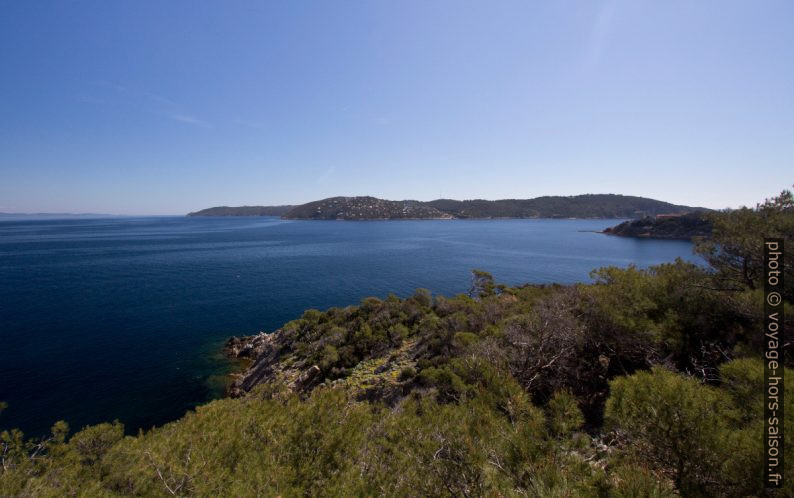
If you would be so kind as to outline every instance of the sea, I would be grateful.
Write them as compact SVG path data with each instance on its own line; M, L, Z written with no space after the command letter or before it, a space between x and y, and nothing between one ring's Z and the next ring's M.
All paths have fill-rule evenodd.
M73 430L104 421L121 420L130 434L172 421L198 405L222 396L234 364L223 357L222 346L230 336L272 331L311 308L354 305L366 297L409 296L417 287L448 296L468 292L472 268L492 272L497 282L508 284L590 282L590 271L603 266L642 267L683 259L698 262L690 242L625 238L597 233L621 220L548 220L297 221L266 217L237 217L217 218L169 217L27 218L0 220L0 399L9 405L0 415L0 429L16 427L33 436L45 435L56 420L66 420Z

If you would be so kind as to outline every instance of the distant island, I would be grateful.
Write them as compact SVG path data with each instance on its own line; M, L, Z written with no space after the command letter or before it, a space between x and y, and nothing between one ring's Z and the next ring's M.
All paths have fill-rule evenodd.
M680 215L692 212L704 212L705 208L677 205L648 198L610 194L587 194L574 196L544 196L531 199L475 200L465 200L439 199L427 202L413 200L391 201L368 196L348 197L334 197L298 205L267 206L215 207L189 213L188 216L279 216L286 219L325 220L388 220L411 219L483 219L506 218L634 218L655 217L659 215Z
M46 212L30 213L0 212L0 218L100 218L121 217L126 215L98 213L50 213Z
M712 232L712 221L705 216L703 212L696 211L680 215L659 215L655 217L648 217L624 222L616 226L603 230L605 234L629 237L667 239L683 239L690 240L696 237L709 237Z

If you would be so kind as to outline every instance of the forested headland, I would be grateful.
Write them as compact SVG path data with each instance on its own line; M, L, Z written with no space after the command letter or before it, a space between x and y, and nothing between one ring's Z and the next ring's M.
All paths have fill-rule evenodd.
M763 496L763 417L763 237L785 238L784 335L791 334L794 297L794 196L788 190L754 207L711 213L712 237L696 240L695 251L705 259L706 267L679 260L647 269L606 267L594 270L591 284L503 286L484 270L474 270L469 293L445 298L422 289L407 297L366 298L357 306L308 311L270 334L230 339L227 350L247 364L230 385L231 397L211 402L165 426L128 436L119 422L112 422L70 431L66 422L56 422L49 437L30 439L14 428L0 432L0 496L452 496ZM794 443L794 386L789 382L785 394L785 445ZM790 376L791 346L786 342L784 362ZM794 458L786 459L786 476L794 477ZM794 496L789 483L779 496Z
M623 222L616 226L605 229L605 234L629 237L669 239L693 239L711 236L713 228L712 216L707 212L700 211L678 215L655 217L647 217Z

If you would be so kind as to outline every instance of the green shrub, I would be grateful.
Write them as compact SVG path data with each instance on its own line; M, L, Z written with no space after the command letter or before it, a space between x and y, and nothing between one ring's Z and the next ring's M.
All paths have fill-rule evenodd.
M338 364L340 357L338 350L333 345L327 344L323 348L315 362L317 363L321 370L325 372L329 371Z
M573 434L573 432L581 428L584 422L584 417L575 398L567 391L558 391L549 402L547 408L551 433L559 437L567 437Z
M611 394L606 406L606 420L614 427L626 433L640 456L657 465L672 472L678 489L683 491L700 489L707 484L720 478L719 471L724 454L724 443L730 431L727 415L732 408L729 397L725 394L694 379L684 377L656 366L651 372L642 372L626 377L617 378L611 382Z
M466 385L460 377L448 368L429 367L424 369L419 372L419 380L423 385L436 388L438 392L439 399L445 401L458 400L463 396L467 389Z
M462 350L475 343L479 339L477 335L469 332L459 332L454 334L453 339L453 346L458 349Z
M103 423L93 426L87 427L73 435L69 441L69 447L75 451L79 456L84 464L91 465L99 461L111 447L123 438L124 434L124 426L117 421L111 423Z
M628 465L624 464L613 469L611 478L613 486L609 496L613 498L670 498L678 496L671 484L673 483L666 482L655 475L648 469L637 465Z
M399 381L406 381L414 378L417 374L415 368L411 367L403 367L400 372L398 378Z
M745 423L758 419L764 410L763 399L764 368L762 360L754 358L745 358L731 361L722 365L719 370L721 379L721 388L731 395L737 408L738 422Z
M433 305L433 298L431 293L429 290L422 288L417 288L411 299L418 303L418 304L422 306L429 307Z

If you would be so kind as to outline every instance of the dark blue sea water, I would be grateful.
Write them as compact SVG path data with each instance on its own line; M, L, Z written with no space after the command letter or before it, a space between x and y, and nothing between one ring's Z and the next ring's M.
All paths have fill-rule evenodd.
M682 258L693 259L689 242L641 240L608 236L591 232L616 224L615 220L528 220L343 222L285 221L273 218L212 218L152 217L122 218L0 221L0 399L10 406L0 417L0 427L19 427L30 434L43 434L56 419L66 419L73 428L118 418L134 431L176 419L195 405L221 395L228 367L219 352L226 337L274 329L308 309L354 304L366 296L407 295L420 286L448 296L468 290L470 269L479 268L492 272L498 281L509 284L588 281L591 269L607 265L650 265Z

